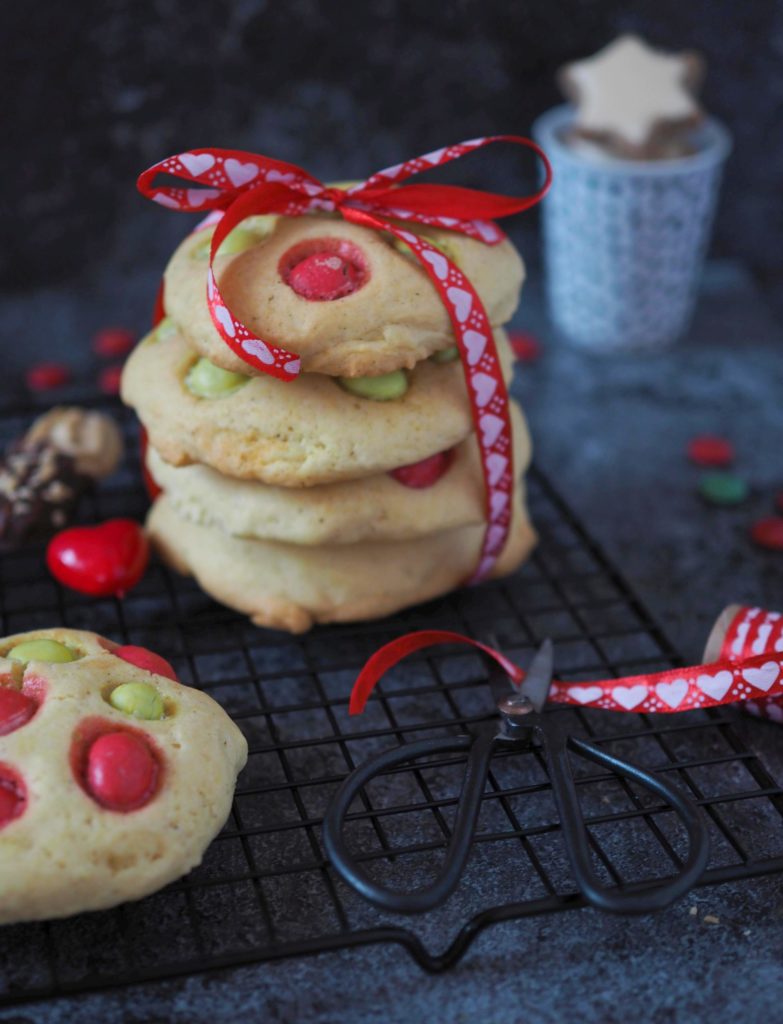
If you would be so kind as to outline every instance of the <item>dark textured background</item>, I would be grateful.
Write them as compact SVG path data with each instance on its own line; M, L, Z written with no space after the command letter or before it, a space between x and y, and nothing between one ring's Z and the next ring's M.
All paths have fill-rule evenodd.
M3 203L0 284L24 288L52 281L73 281L100 261L159 260L185 223L146 206L134 193L133 182L140 169L172 152L205 144L255 149L303 164L327 177L353 177L441 144L493 131L527 132L536 115L559 100L552 76L561 62L591 53L622 30L636 29L664 47L699 47L709 60L705 105L729 124L738 144L729 169L715 241L717 253L740 258L768 277L780 264L783 157L783 5L775 0L451 0L83 0L4 4L0 52L3 116L15 159L3 159ZM484 181L519 189L524 161L505 155L473 166ZM129 230L141 218L144 231Z

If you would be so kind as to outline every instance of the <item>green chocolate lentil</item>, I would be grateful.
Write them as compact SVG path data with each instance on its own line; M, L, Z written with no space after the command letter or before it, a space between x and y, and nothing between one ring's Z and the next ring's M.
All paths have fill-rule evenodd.
M434 353L430 358L434 362L440 364L448 363L454 361L459 358L459 348L456 346L452 346Z
M109 696L109 702L113 707L122 712L138 719L149 720L158 720L164 718L164 706L162 698L155 687L150 684L142 682L121 684L114 689Z
M218 248L217 256L235 255L254 247L262 241L271 231L274 225L267 227L260 223L257 230L239 226L230 232ZM212 241L212 233L191 250L190 257L195 260L208 260Z
M453 248L446 240L437 241L430 237L423 236L426 242L441 253L454 263L458 264ZM392 243L395 248L402 254L412 259L416 259L409 245L400 239L395 237Z
M377 401L387 401L402 397L408 390L408 378L404 371L396 370L389 373L372 377L338 378L340 385L350 393L360 397Z
M232 393L248 382L249 378L245 375L226 370L217 366L205 358L200 358L190 369L185 379L185 385L190 392L197 397L211 399L224 397Z
M33 640L25 641L15 646L7 653L6 657L12 660L17 661L25 665L31 661L39 661L51 663L67 663L78 659L79 655L74 650L59 642L44 638Z
M702 475L699 483L699 492L702 498L712 504L721 505L734 505L742 503L748 497L748 485L742 478L730 473L713 472Z

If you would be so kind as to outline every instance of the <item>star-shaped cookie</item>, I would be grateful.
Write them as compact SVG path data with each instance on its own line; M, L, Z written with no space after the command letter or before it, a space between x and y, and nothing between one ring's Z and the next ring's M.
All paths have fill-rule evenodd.
M603 144L612 155L635 159L648 159L663 155L674 139L694 126L703 116L694 95L703 75L703 58L693 52L668 53L651 48L645 41L635 35L623 35L592 57L566 65L560 71L559 80L564 93L576 104L576 115L573 127L574 134Z

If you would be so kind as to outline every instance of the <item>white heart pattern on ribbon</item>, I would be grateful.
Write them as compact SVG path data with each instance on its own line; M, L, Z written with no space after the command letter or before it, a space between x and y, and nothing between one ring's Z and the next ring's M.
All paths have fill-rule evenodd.
M268 365L274 363L274 357L265 343L258 339L247 339L241 342L242 349L249 354L257 358L262 362Z
M621 686L614 687L611 692L612 697L620 706L629 711L638 706L644 700L647 695L647 689L642 683L631 687Z
M422 158L430 164L430 165L435 166L440 163L448 147L444 147L427 154Z
M215 165L215 159L213 155L208 153L201 154L185 153L180 155L179 159L190 175L196 177L209 171Z
M448 263L443 255L434 250L426 249L422 249L422 256L433 268L437 276L441 281L445 281L448 275Z
M206 200L214 198L220 195L220 191L213 189L187 189L186 192L189 204L194 207L200 207Z
M231 315L225 306L216 304L214 307L214 314L216 318L225 331L231 338L235 338L236 330Z
M464 332L463 341L467 350L467 359L470 366L475 366L479 361L483 355L487 344L487 337L482 333L469 329Z
M495 378L483 373L476 373L472 379L472 386L476 396L476 402L480 409L485 407L491 400L495 393L497 386L497 382Z
M504 421L500 418L491 413L486 413L480 417L479 423L482 433L483 444L488 448L492 447L500 434L504 426Z
M780 671L778 665L774 662L767 662L760 668L750 668L743 670L742 674L744 679L754 687L763 691L767 692L776 681Z
M670 707L675 708L681 704L688 692L688 682L683 678L678 678L670 682L662 682L657 684L655 688L657 696Z
M259 173L259 169L257 165L251 162L244 163L234 158L228 158L225 162L224 167L226 175L234 187L239 187L255 179ZM266 177L269 181L272 172Z
M508 458L495 452L489 455L486 460L486 465L490 482L494 487L500 479L508 466Z
M585 704L599 700L603 693L602 689L597 686L573 686L567 689L567 694L581 704Z
M500 516L507 506L509 501L508 493L501 491L493 491L490 497L490 506L491 518L494 520Z
M705 674L699 675L696 681L698 687L704 693L715 700L721 700L731 687L733 679L733 675L731 671L727 670L723 670L714 675L709 675Z
M466 321L472 309L472 297L469 292L456 286L448 287L446 294L449 300L454 307L457 320L462 324Z

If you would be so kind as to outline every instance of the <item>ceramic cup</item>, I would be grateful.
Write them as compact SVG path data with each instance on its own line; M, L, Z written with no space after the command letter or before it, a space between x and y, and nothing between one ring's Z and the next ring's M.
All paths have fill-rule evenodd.
M605 156L595 147L573 148L562 140L574 114L568 105L549 110L534 123L533 134L551 160L555 183L542 205L544 252L549 307L554 322L562 334L576 345L596 350L656 349L672 344L686 331L692 314L718 196L723 165L731 149L731 138L724 125L707 118L692 135L693 155L654 161L629 161Z

